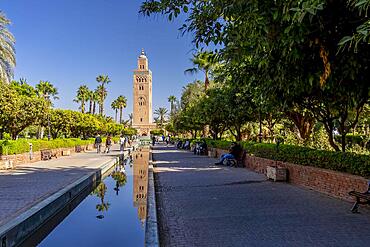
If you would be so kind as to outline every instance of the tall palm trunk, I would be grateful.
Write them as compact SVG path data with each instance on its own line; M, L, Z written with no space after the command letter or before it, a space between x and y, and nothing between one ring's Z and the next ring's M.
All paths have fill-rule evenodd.
M89 105L90 103L89 108L89 113L92 113L93 103L94 102L90 99Z
M81 113L85 113L85 101L81 101Z
M99 106L99 114L102 115L103 115L103 103L100 103Z
M122 117L123 109L124 108L120 107L120 122L118 123L122 124Z
M115 109L115 122L117 122L118 109Z
M93 110L92 114L94 114L95 116L96 110L96 101L93 101Z

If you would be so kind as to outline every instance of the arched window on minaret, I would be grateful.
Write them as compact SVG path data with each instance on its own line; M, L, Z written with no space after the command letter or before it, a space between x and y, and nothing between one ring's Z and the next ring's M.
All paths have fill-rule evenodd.
M138 102L140 106L144 106L146 103L144 98L143 97L139 97Z

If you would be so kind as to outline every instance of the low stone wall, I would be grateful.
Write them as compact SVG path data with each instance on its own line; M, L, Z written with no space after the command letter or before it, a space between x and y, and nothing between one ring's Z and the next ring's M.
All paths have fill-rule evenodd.
M32 153L32 155L29 153L25 153L12 155L8 155L0 156L0 170L2 169L6 169L7 167L6 161L7 162L11 161L9 162L13 163L11 168L15 168L17 165L36 162L41 160L41 151L37 151ZM75 147L72 147L68 148L63 148L51 149L53 153L57 155L57 157L63 156L62 155L62 151L66 151L71 153L71 155L75 153ZM81 147L83 152L87 150L92 150L94 146L94 144L90 144L86 145L82 145Z
M244 166L249 169L266 175L266 166L278 166L286 168L288 171L288 182L308 188L328 195L348 201L353 201L352 197L348 195L348 192L354 190L362 192L367 190L368 184L368 180L362 177L340 172L314 167L298 165L290 163L271 160L247 155ZM226 152L225 150L219 149L211 148L210 152L210 156L217 157Z

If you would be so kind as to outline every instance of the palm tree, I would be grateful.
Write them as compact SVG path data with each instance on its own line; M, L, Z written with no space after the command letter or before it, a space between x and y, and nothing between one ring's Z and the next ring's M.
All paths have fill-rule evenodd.
M196 67L195 67L185 70L185 74L188 73L193 74L198 72L201 71L205 74L205 89L206 91L209 85L209 76L212 70L214 69L215 65L214 58L214 54L210 52L200 52L196 54L195 54L191 60L192 62Z
M177 100L175 96L172 95L168 97L168 102L170 102L171 106L171 112L170 110L171 115L174 114L175 108L174 104L176 101Z
M80 108L82 113L85 113L85 102L87 102L89 98L90 91L88 87L85 85L83 85L79 87L77 91L76 99L74 99L75 102L80 103L81 103Z
M96 205L96 209L97 209L99 213L102 213L96 217L100 219L103 218L104 218L103 212L106 211L108 211L110 204L109 202L105 202L105 196L107 189L107 187L104 182L100 182L100 183L95 189L93 192L93 194L100 198L100 203Z
M94 114L95 116L96 110L96 103L97 103L99 99L99 94L98 96L97 88L95 91L91 91L91 98L93 103L92 114Z
M165 121L165 117L168 111L166 108L159 107L157 110L155 110L154 114L156 114L159 122L160 123L160 127L163 127L163 125Z
M117 122L117 118L119 106L118 105L117 99L115 100L111 103L111 107L114 111L115 109L115 122Z
M56 88L48 81L41 81L35 86L38 96L41 97L45 98L49 103L51 103L50 96L52 96L54 100L59 99L57 95L58 93L57 88Z
M3 12L0 11L0 82L2 81L9 84L13 76L13 68L14 68L16 64L15 51L14 44L15 46L15 40L14 36L10 33L6 26L10 24L10 20L6 18L6 17Z
M53 98L54 99L58 99L57 95L58 93L57 88L56 88L48 81L41 81L34 87L36 88L36 92L38 96L43 98L48 102L49 106L52 106L52 103L50 97L51 95ZM44 132L44 128L45 127L41 126L38 131L38 136L41 138L43 138ZM48 116L48 129L49 131L48 138L50 141L50 131L49 118L49 114Z
M105 100L107 95L107 91L105 87L103 85L99 85L96 90L95 93L96 91L97 97L97 101L99 108L99 114L102 115L103 115L104 100Z
M117 99L117 103L120 111L120 119L119 123L122 124L123 116L123 108L126 108L127 106L127 100L125 96L120 95Z
M99 90L99 98L100 96L99 103L99 114L102 115L104 114L104 101L106 97L106 90L105 85L111 82L110 78L106 75L99 75L96 79L96 80L99 84L100 82L101 90Z

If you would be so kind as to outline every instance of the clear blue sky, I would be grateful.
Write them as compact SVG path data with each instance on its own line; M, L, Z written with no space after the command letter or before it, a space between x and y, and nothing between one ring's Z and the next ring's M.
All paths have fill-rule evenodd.
M16 38L17 66L15 70L15 79L26 78L31 85L35 85L39 80L47 80L51 82L58 88L60 99L55 102L55 107L67 109L78 109L78 105L73 102L77 88L82 84L88 85L91 89L95 89L97 85L95 79L98 74L108 74L113 82L108 85L108 96L105 104L106 114L113 116L113 112L110 108L111 101L121 94L128 98L128 106L125 111L124 118L132 111L132 72L136 67L136 61L142 47L146 50L153 76L153 108L164 107L170 108L166 98L170 95L180 96L182 87L196 78L183 74L184 70L193 66L190 61L191 55L194 51L190 35L182 36L178 30L181 25L182 20L177 20L170 22L162 16L150 17L145 17L138 14L141 0L1 0L0 8L12 22L10 29ZM198 77L203 78L200 73Z

